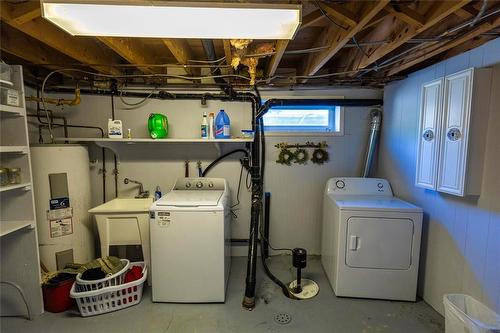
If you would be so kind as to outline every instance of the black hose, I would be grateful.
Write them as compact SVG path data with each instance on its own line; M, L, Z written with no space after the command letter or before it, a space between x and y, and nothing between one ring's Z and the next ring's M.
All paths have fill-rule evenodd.
M260 243L261 257L262 265L266 274L269 278L272 281L280 287L283 293L286 297L291 298L288 288L284 283L275 276L272 273L267 265L265 254L265 248L264 243L269 244L268 241L262 238Z
M208 172L216 165L222 160L229 156L238 152L240 152L244 153L247 158L248 156L248 151L243 149L238 149L234 150L222 155L209 164L202 173L202 177L205 177Z
M267 265L266 258L268 257L268 253L266 253L266 249L269 245L269 241L265 237L261 237L260 245L261 251L261 259L264 270L267 276L276 284L282 289L283 293L286 297L290 298L290 294L287 286L275 276L272 273ZM263 117L260 117L257 121L259 122L260 140L261 154L260 165L261 163L260 174L260 178L262 190L264 190L265 161L266 149L265 145L265 141L264 126ZM257 87L254 87L257 96L260 101L260 94ZM263 216L263 214L260 215Z

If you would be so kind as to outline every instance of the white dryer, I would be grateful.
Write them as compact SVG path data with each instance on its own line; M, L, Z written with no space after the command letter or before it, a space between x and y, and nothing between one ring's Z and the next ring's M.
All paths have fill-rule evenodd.
M387 180L372 178L332 178L327 183L324 195L322 233L322 264L332 287L337 296L414 301L416 296L422 223L422 209L395 197Z
M229 274L231 257L230 248L230 199L229 190L226 180L213 178L179 178L171 191L153 204L150 209L151 272L152 276L152 298L154 302L178 302L193 303L224 302Z

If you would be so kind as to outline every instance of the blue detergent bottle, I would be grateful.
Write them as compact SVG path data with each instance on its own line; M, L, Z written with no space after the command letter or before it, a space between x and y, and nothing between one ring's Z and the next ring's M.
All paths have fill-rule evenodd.
M222 108L217 115L216 117L215 124L215 138L218 139L229 139L230 137L230 121L229 117Z

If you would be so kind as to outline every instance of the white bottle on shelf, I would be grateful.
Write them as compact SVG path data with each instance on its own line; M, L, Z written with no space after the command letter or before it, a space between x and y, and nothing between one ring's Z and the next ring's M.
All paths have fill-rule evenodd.
M201 138L204 139L208 139L208 127L207 114L205 111L203 114L203 118L201 128Z
M123 138L123 133L122 122L123 121L119 120L108 119L108 137L111 138Z
M210 113L208 119L208 138L211 139L215 139L215 127L214 120L215 122L215 117L214 113Z

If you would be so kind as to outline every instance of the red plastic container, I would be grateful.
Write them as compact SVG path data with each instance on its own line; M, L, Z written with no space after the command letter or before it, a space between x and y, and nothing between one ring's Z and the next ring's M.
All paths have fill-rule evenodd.
M70 297L70 291L75 279L70 277L69 279L56 283L43 285L42 288L44 303L44 307L46 311L56 313L65 311L72 307L75 301Z

